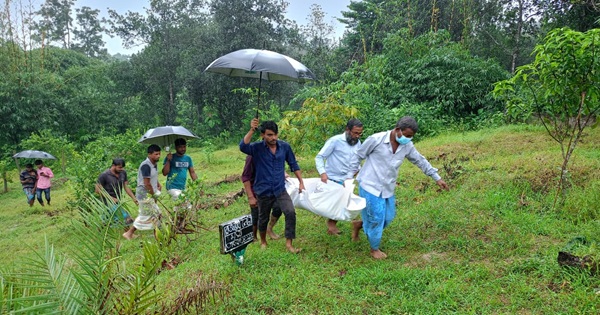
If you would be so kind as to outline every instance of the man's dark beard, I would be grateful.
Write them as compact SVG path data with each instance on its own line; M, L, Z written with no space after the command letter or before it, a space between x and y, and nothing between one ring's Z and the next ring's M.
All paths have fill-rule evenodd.
M349 133L346 133L346 140L349 145L353 146L357 144L359 140L357 137L357 139L353 139Z

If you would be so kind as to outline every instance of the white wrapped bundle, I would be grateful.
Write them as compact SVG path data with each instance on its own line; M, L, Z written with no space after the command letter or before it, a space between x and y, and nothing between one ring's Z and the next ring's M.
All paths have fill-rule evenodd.
M354 188L353 179L347 180L343 186L331 181L324 183L318 178L311 178L303 179L305 190L299 194L299 181L295 178L286 178L286 189L292 200L295 207L307 210L324 217L338 221L349 221L355 218L366 205L366 200L358 196L353 193Z

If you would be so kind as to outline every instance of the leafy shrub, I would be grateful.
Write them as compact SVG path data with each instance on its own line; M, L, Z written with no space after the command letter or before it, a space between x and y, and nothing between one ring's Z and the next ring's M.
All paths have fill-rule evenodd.
M105 136L89 143L85 147L75 158L74 162L69 164L69 172L74 177L71 183L73 186L75 199L70 201L70 205L78 208L84 200L85 196L93 192L96 181L99 175L111 166L112 159L119 157L125 159L126 163L126 168L130 185L135 185L135 175L137 172L137 168L147 155L145 148L147 145L140 144L137 141L142 133L137 130L129 130L125 133L112 136Z
M330 98L324 102L320 102L313 98L310 98L305 101L300 110L286 112L284 117L279 123L280 134L294 147L296 151L313 149L318 148L323 145L328 138L343 131L348 120L358 116L358 112L355 108L342 105Z

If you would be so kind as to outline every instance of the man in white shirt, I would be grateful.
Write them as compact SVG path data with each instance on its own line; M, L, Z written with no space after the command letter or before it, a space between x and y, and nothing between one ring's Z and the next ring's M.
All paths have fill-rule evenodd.
M345 132L329 138L324 145L315 158L316 168L320 175L321 181L325 183L329 180L343 186L344 181L349 170L351 158L361 146L360 138L363 131L363 124L357 119L350 119L347 123ZM336 227L337 221L328 218L327 225L329 234L334 235L338 235L342 232Z
M441 189L448 190L448 185L442 180L437 171L416 149L411 141L418 129L418 125L414 118L406 116L397 121L395 129L375 134L367 138L361 147L353 157L350 164L350 169L345 178L352 178L362 160L366 160L357 177L359 184L359 195L366 199L367 204L365 209L361 213L363 221L363 228L371 246L370 253L374 259L383 259L388 256L379 249L384 228L390 224L396 215L394 192L399 169L405 158L422 170L424 174L432 178Z

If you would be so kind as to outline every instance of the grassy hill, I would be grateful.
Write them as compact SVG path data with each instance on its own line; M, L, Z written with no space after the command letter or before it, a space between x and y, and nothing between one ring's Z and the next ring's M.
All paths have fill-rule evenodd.
M225 197L239 191L243 185L233 177L240 174L245 156L233 144L225 150L213 151L202 148L190 148L189 152L201 177L209 208L199 210L199 224L203 227L198 234L178 236L172 256L177 263L175 268L161 270L155 288L160 294L159 304L173 304L183 290L218 287L220 294L204 298L203 312L209 314L597 314L600 310L600 275L584 270L560 267L556 256L573 238L586 239L589 244L569 249L581 256L590 254L598 262L600 233L600 130L591 129L576 151L570 166L571 187L563 204L553 207L560 162L560 148L542 129L530 126L508 126L465 133L450 133L416 143L417 148L434 165L451 188L449 192L439 191L434 182L409 163L402 166L397 183L397 218L383 233L382 249L390 256L384 261L370 259L368 243L363 234L359 242L350 242L350 223L340 221L341 237L326 234L325 219L302 209L297 210L297 239L293 244L305 250L296 256L285 251L284 239L270 241L268 250L260 250L258 244L249 244L243 265L239 267L232 263L230 257L219 253L218 224L250 212L244 196L225 206ZM70 192L68 182L53 189L53 207L28 207L16 178L8 193L1 195L0 265L12 268L23 266L23 259L42 249L46 238L55 245L57 252L67 253L78 247L70 241L79 213L65 208ZM115 238L125 265L135 267L142 258L141 242L153 240L152 233L146 232L133 241ZM317 176L314 165L314 152L296 152L305 178ZM281 221L274 230L282 234L284 225ZM134 215L136 210L130 200L128 204Z

